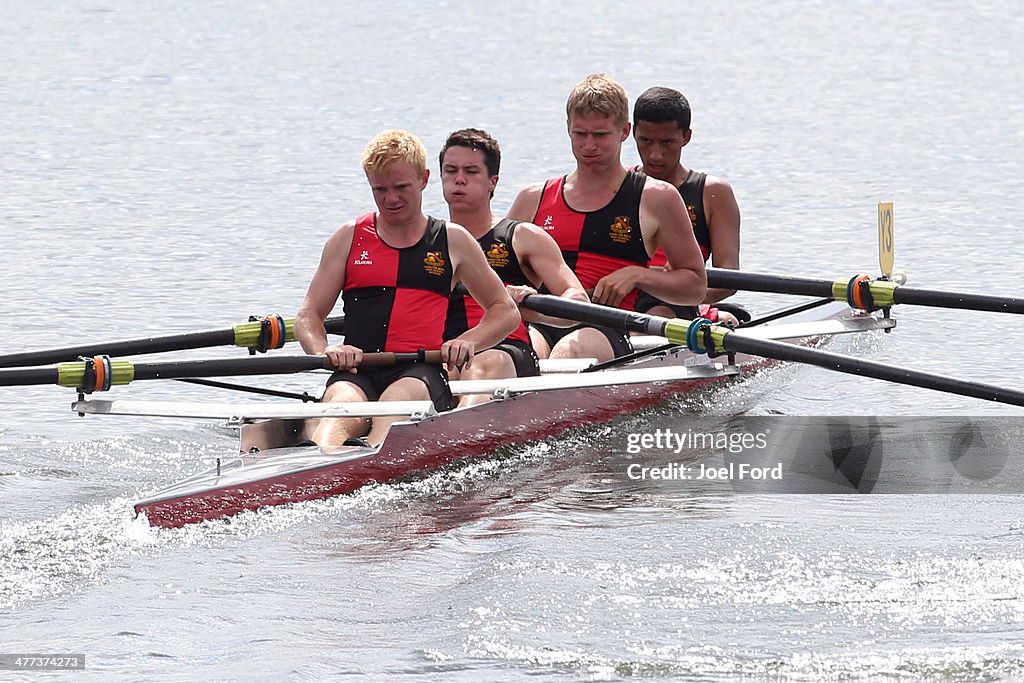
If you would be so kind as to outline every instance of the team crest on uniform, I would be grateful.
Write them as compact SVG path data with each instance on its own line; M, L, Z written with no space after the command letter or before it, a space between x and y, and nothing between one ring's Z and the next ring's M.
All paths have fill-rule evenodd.
M686 204L690 220L692 225L696 230L697 219L697 215L695 210L695 206L690 204Z
M444 271L445 261L438 250L433 252L428 252L426 257L424 258L425 270L428 274L439 276L444 275Z
M506 267L509 262L510 253L505 243L502 242L492 243L491 248L486 251L486 255L488 262L493 268Z
M618 216L614 222L610 227L610 237L612 241L619 243L627 243L631 241L632 231L628 216Z

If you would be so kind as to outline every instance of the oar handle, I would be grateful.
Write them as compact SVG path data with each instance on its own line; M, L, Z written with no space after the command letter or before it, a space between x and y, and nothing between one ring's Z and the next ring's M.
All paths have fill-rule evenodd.
M442 363L440 350L421 350L417 352L400 353L388 352L380 352L364 353L359 367L386 367L406 363L417 363L438 364Z

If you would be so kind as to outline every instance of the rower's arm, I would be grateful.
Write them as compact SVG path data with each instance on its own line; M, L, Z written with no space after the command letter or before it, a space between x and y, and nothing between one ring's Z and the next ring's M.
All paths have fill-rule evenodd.
M531 223L524 222L517 225L513 234L513 248L525 273L532 281L533 287L539 287L543 284L552 294L564 298L589 303L589 298L578 278L565 261L557 242L541 228ZM576 321L550 317L529 309L520 308L520 312L524 321L540 323L557 327L568 327L574 325Z
M309 285L303 301L295 317L294 334L307 354L322 354L329 343L324 323L337 302L345 276L345 268L352 242L354 231L354 222L349 222L337 229L328 239L322 251L320 262Z
M677 189L664 182L648 178L641 200L641 224L645 238L651 237L652 248L660 245L672 266L670 270L642 268L636 285L641 289L669 303L680 305L695 305L703 302L706 292L706 274L702 255L696 241L686 207Z
M509 209L506 217L512 220L529 222L533 222L540 204L544 186L542 182L526 187L519 192Z
M504 339L517 328L521 320L518 308L507 292L501 280L487 262L479 245L469 232L460 226L448 223L448 240L449 252L453 260L454 275L453 284L460 281L464 284L470 295L485 311L479 323L456 338L472 343L476 352L492 347Z
M704 191L704 202L711 244L712 265L718 268L739 270L740 264L740 211L732 187L726 182L709 174L706 180ZM708 288L704 303L716 303L736 293L735 289Z

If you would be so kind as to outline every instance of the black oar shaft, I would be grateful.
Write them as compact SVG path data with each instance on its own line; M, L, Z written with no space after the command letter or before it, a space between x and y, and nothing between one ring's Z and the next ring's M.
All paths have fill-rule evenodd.
M818 349L808 348L782 342L742 336L738 334L726 334L722 342L726 350L772 358L778 360L808 364L839 372L872 378L986 400L1020 406L1024 406L1024 391L1009 389L979 382L963 380L942 375L889 365L875 361L850 357Z
M991 312L1002 312L1020 314L1024 314L1024 299L987 295L949 292L902 287L898 287L893 294L896 303Z
M100 343L93 343L39 351L20 352L0 355L0 368L43 365L76 360L83 356L90 357L102 354L114 357L134 355L142 355L220 346L236 345L236 327L230 328L172 334L168 335ZM344 333L344 316L335 316L326 319L325 326L328 333L339 335Z
M789 294L833 298L833 282L821 279L805 278L708 267L707 271L708 288L734 289L746 291Z
M88 344L38 351L13 353L0 356L0 367L15 367L35 365L42 365L75 360L83 356L89 357L101 354L114 356L150 354L178 350L187 350L233 344L233 329L185 333L156 337L101 343Z
M134 380L169 379L212 377L223 376L239 376L294 373L330 367L324 356L286 356L248 357L225 359L156 362L134 363Z
M845 283L826 280L716 268L707 268L708 287L749 291L825 297L840 301L846 301ZM1009 297L913 288L874 281L868 283L869 289L885 287L885 292L891 292L892 303L993 312L1024 314L1024 299ZM879 291L876 299L881 301L883 292Z
M324 356L281 355L277 356L244 356L239 358L142 362L110 361L109 376L112 384L126 384L136 380L203 378L207 377L285 374L320 369L333 369L330 361ZM65 362L55 366L0 369L0 386L21 386L47 384L56 384L81 388L85 382L86 362ZM421 362L437 364L441 362L440 350L409 353L394 353L388 352L364 354L360 367L386 367L401 363Z
M550 295L537 294L528 296L522 301L521 306L552 317L574 320L621 329L637 333L664 336L666 319L646 314L566 299Z
M54 367L30 367L28 368L20 368L0 369L0 386L23 386L53 384L58 384L58 370Z
M743 336L742 331L732 332L720 326L714 326L721 340L721 350L749 354L784 361L805 363L836 371L946 392L980 399L1024 406L1024 391L1009 389L979 382L962 380L932 373L890 366L885 364L777 341ZM685 343L687 321L663 318L543 295L535 295L524 298L523 306L550 315L629 330L649 331L660 325L672 342ZM698 339L703 340L703 335L697 335Z

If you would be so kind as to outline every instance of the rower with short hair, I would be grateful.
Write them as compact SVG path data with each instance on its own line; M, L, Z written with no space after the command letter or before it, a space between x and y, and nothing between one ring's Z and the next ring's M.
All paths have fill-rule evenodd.
M557 243L541 228L528 222L497 218L492 212L491 202L499 177L501 154L499 143L484 130L468 128L450 133L439 155L443 192L449 207L450 219L465 227L477 241L491 267L500 277L513 299L518 303L542 286L552 294L582 301L590 301L578 279L563 259ZM473 365L460 373L460 379L490 379L539 375L539 363L524 322L513 333L495 347L477 355ZM483 310L472 297L455 294L448 308L445 339L460 334L480 319ZM566 326L573 323L543 316L529 309L520 309L524 321ZM477 403L485 397L469 397L459 405Z
M686 97L679 91L665 87L652 87L642 92L633 105L633 135L642 163L638 170L675 186L684 200L705 262L710 258L716 268L739 269L740 231L740 212L733 190L729 184L716 176L686 168L681 161L681 150L691 141L691 107ZM699 313L692 307L675 306L642 292L637 302L637 310L661 316L693 317ZM717 304L737 290L709 289L703 302L708 305ZM658 249L648 265L653 268L666 268L665 254ZM702 307L704 316L709 309Z
M393 401L432 400L439 411L453 406L445 368L415 362L382 369L358 368L363 352L409 352L440 348L442 360L449 369L472 367L475 354L503 340L521 322L517 309L470 234L460 226L422 213L422 195L429 179L424 145L414 135L402 130L388 130L374 137L364 149L361 162L378 209L345 223L330 236L295 320L295 335L307 353L326 355L338 370L330 377L322 400L336 402L383 400ZM394 418L375 418L371 426L364 418L320 419L311 438L322 447L335 447L369 432L367 440L372 446L382 442ZM484 311L477 324L452 339L443 340L444 321L452 288L461 281ZM346 337L343 345L329 344L323 323L341 295L344 301Z
M519 193L508 214L511 219L530 220L548 231L558 243L565 258L595 302L633 311L640 290L676 304L695 305L705 298L706 273L681 196L671 185L623 167L620 148L630 132L628 99L622 86L604 74L592 74L574 87L566 104L567 127L577 167L570 174L527 187ZM538 352L550 347L550 357L595 357L604 361L632 350L627 337L618 331L584 324L568 330L554 330L537 326L545 340L534 339ZM674 263L672 271L647 269L651 253L660 246Z

